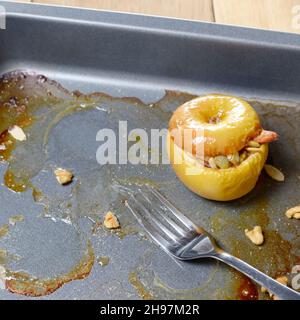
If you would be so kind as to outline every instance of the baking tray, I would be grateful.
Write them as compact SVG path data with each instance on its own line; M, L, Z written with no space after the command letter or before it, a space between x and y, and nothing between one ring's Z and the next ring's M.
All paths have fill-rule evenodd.
M119 167L119 177L125 172L125 181L129 176L140 183L152 181L170 200L197 223L207 229L224 248L274 277L285 274L291 275L292 268L299 263L299 223L285 218L284 213L287 208L297 204L300 198L299 133L298 126L300 119L300 39L299 35L147 16L26 4L18 4L1 1L7 12L6 30L0 30L0 74L19 69L35 71L57 81L68 90L79 90L84 93L101 92L99 108L70 115L54 126L49 139L47 165L37 172L31 182L43 193L42 200L34 202L31 190L21 193L10 192L2 183L0 190L0 225L5 225L13 214L23 215L25 221L10 225L8 234L0 239L0 247L8 252L11 257L9 268L18 271L25 271L38 279L51 279L65 274L81 260L87 240L91 241L95 259L93 267L89 275L83 279L68 282L50 295L39 297L43 299L123 299L147 298L176 299L243 299L245 291L252 293L256 290L248 280L225 266L209 260L186 263L175 261L150 242L111 189L106 186L111 177L109 170L102 170L96 161L95 155L98 145L95 139L97 131L106 124L102 106L116 115L111 126L115 131L117 120L126 119L131 127L146 127L164 128L173 109L195 95L214 92L234 94L248 99L261 115L266 128L277 131L280 135L280 141L272 144L269 162L282 169L286 177L285 183L276 183L263 174L253 192L241 199L227 203L208 201L193 194L183 187L169 167ZM55 182L52 171L55 165L66 166L75 171L75 182L62 189ZM267 242L260 248L254 247L245 238L243 230L257 224L263 227ZM112 208L117 214L123 227L117 232L107 232L99 225L106 210ZM0 289L0 299L24 299L31 298ZM0 164L0 174L2 181L8 164ZM109 258L109 264L105 265L104 256ZM147 110L139 113L135 115L136 110ZM68 205L67 200L76 204Z

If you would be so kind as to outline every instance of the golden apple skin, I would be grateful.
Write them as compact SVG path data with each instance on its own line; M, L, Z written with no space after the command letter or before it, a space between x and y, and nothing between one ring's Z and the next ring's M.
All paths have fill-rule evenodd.
M201 128L202 131L203 141L199 142L196 136L192 140L192 154L197 155L196 146L203 143L204 155L212 157L222 155L232 154L240 150L262 130L259 118L256 112L251 105L242 99L230 95L210 94L196 98L185 103L176 109L169 122L169 131L171 134L173 130L180 132L185 129L195 130ZM216 117L220 118L217 123L210 123L210 120ZM183 147L184 142L175 140L179 147ZM182 132L180 137L185 137Z
M261 145L260 152L250 154L249 157L236 167L231 167L227 169L214 169L202 166L196 159L194 156L188 154L176 145L170 135L167 136L167 148L170 161L176 174L185 186L195 193L207 199L221 201L230 201L241 197L250 192L255 186L268 155L268 144Z

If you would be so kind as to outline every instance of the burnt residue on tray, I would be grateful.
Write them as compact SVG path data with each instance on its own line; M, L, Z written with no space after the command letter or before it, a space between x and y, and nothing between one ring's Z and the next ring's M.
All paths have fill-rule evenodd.
M278 104L249 100L262 117L264 127L280 133L280 140L271 147L270 162L281 168L286 175L286 183L280 184L272 181L263 174L253 192L241 199L224 204L205 200L193 194L184 188L168 165L99 165L94 158L99 144L96 140L97 129L108 128L118 131L118 121L127 120L128 132L133 128L160 129L167 128L172 111L181 104L193 98L191 94L167 91L164 97L156 103L146 104L136 98L115 98L103 93L83 94L79 92L70 92L54 81L33 73L16 71L2 76L0 82L0 161L5 169L2 182L16 197L20 194L30 194L34 203L39 206L40 213L28 223L18 224L18 235L24 234L26 241L13 242L9 225L5 224L0 228L0 251L3 245L2 238L11 246L2 250L17 252L24 260L15 260L13 265L1 258L10 278L5 285L10 291L34 296L49 294L68 282L86 277L90 272L94 263L94 256L103 257L102 251L89 243L97 238L103 246L109 246L108 239L113 236L123 239L128 235L134 235L140 240L146 238L135 220L124 208L124 198L116 192L115 185L135 185L152 184L161 190L177 206L197 223L209 231L226 250L245 260L274 277L290 273L293 266L299 263L299 227L296 222L284 218L285 208L296 205L300 195L296 188L300 182L298 131L295 124L300 121L300 110L298 105ZM245 277L218 263L202 261L174 268L171 273L174 279L169 279L164 270L169 269L176 262L163 258L164 266L153 264L153 260L160 260L163 253L154 250L150 243L149 250L137 265L129 270L127 280L142 298L223 299L252 299L265 298L259 294L259 288ZM35 230L42 238L43 232L37 228L39 220L47 221L45 229L58 223L63 233L68 230L80 236L80 251L67 269L49 266L49 274L41 274L36 270L19 271L27 268L26 261L35 261L38 265L40 249L22 254L22 243L29 240L25 230ZM263 246L257 248L244 237L244 230L261 224L267 240ZM71 169L74 174L74 180L70 185L63 187L57 184L53 172L58 167ZM102 225L104 214L110 210L115 212L122 227L118 230L106 230ZM17 141L7 132L12 125L21 126L27 137L27 141ZM145 148L149 155L154 151L137 136L135 141ZM113 259L105 255L110 262L101 272L107 272L114 264ZM82 218L92 222L88 229L81 226ZM204 273L203 278L198 279L197 267ZM179 273L183 283L173 283ZM71 245L64 250L77 251L76 247ZM47 233L47 239L51 242L51 234ZM188 269L184 274L181 268ZM15 248L19 246L20 252Z
M35 297L48 295L52 293L65 284L69 282L74 280L78 280L86 278L90 273L94 263L94 256L92 247L90 243L88 243L87 249L82 258L70 271L65 274L60 275L50 278L43 279L35 277L25 272L17 271L12 271L8 270L6 273L7 279L5 285L6 285L6 289L14 293Z

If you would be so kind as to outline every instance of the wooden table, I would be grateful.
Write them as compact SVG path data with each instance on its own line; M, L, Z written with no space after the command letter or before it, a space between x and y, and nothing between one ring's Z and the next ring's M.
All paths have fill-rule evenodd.
M71 6L118 11L139 13L173 17L214 22L228 24L261 28L300 33L300 0L24 0L30 2Z

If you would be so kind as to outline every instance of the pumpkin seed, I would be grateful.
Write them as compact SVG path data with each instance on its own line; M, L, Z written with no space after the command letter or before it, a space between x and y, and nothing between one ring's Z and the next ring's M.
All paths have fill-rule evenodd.
M259 145L261 144L253 140L252 140L250 141L249 141L247 145L250 147L259 148L260 148L261 145Z
M274 180L280 182L284 181L285 178L283 173L280 170L273 166L268 164L267 163L264 167L265 170L270 177Z
M214 161L218 168L219 167L221 169L226 169L230 167L230 165L229 161L226 156L216 156L215 158L214 156Z
M244 161L247 157L247 153L245 150L242 154L241 152L240 158L240 162Z

